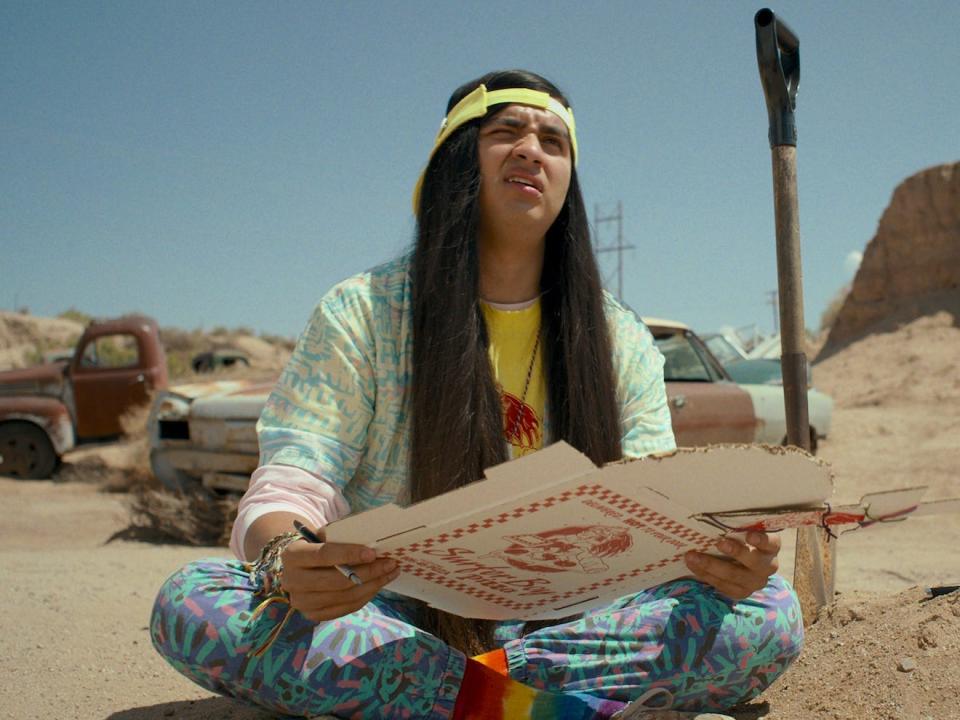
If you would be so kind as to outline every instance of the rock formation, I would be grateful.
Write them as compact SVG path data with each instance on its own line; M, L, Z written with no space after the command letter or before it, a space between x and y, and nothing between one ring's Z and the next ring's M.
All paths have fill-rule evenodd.
M876 235L870 240L849 293L840 310L817 360L828 357L853 341L871 333L887 331L916 318L945 310L953 315L955 323L960 324L960 162L925 169L906 179L895 190L890 203L881 217Z

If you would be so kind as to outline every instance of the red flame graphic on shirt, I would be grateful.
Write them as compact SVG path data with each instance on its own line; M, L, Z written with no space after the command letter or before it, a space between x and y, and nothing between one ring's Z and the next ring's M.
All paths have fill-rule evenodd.
M523 402L513 394L502 390L501 395L504 420L504 432L508 443L517 447L525 449L533 449L539 447L541 443L541 429L540 420L531 406Z

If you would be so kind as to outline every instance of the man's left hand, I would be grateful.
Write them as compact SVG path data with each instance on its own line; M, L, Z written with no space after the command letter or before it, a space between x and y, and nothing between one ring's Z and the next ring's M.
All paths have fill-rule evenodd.
M692 551L685 554L685 561L695 578L713 587L718 591L735 600L743 599L766 586L768 579L778 568L778 555L781 543L779 536L751 530L746 536L746 543L732 536L720 539L716 547L726 557L718 557Z

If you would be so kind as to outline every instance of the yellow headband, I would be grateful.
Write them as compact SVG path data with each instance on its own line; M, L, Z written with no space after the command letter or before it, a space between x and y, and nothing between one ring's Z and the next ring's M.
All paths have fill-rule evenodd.
M523 88L512 88L487 92L486 86L482 84L458 102L444 119L429 156L427 164L437 150L455 130L470 120L484 116L491 105L513 103L537 107L552 112L564 122L568 130L575 165L578 157L574 117L571 109L563 106L560 102L545 92ZM413 196L413 211L417 214L421 189L426 168L421 173L416 184Z

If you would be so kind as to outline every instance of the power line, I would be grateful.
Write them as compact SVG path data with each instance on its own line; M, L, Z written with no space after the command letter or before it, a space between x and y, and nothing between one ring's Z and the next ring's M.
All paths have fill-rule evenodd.
M595 204L594 226L596 230L595 245L595 254L599 256L604 253L617 252L617 298L623 300L623 250L635 249L633 245L623 245L623 222L622 203L618 200L616 214L601 216L599 204ZM616 222L617 232L615 244L605 245L600 242L600 224L609 222Z
M773 313L773 322L774 334L779 333L779 313L778 290L771 290L766 293L768 298L766 304L771 305Z

